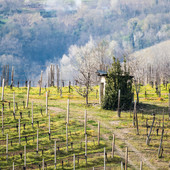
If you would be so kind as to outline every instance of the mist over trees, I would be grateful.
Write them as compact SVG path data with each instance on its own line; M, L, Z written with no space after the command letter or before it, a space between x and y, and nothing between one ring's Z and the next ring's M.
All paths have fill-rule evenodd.
M84 46L89 41L89 37L92 36L95 41L99 41L103 39L107 40L109 42L114 40L118 45L120 49L132 52L140 50L166 40L170 39L170 21L169 17L170 5L170 0L153 0L149 1L129 0L126 1L122 0L93 0L89 1L81 0L72 0L68 1L54 0L43 0L38 2L31 0L0 0L0 56L11 55L15 58L25 59L25 63L31 66L31 62L43 69L46 62L48 62L61 59L64 54L68 55L70 45Z

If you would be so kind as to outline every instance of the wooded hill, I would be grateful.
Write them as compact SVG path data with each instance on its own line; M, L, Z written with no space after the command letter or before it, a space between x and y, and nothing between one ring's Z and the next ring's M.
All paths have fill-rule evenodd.
M49 0L41 0L37 1L29 0L0 0L0 57L1 65L7 64L14 65L22 70L18 62L24 61L22 65L26 63L25 68L30 71L30 63L31 63L31 67L36 73L37 67L44 70L44 63L52 61L56 61L61 58L63 54L67 54L70 46L74 44L79 45L84 45L89 39L90 35L97 41L103 39L107 39L108 41L115 40L122 50L127 49L133 52L151 46L155 44L169 39L170 33L170 23L169 18L170 0L164 0L161 1L157 0L145 1L133 0L121 1L109 0L55 0L57 1ZM31 75L29 71L24 71L28 73L25 76ZM6 58L7 60L2 60L2 56Z

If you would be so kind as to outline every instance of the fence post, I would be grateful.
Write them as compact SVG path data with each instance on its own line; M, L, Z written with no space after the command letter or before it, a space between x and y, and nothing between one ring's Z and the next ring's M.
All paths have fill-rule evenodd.
M86 135L87 131L86 133L87 121L87 110L85 110L85 114L84 123L84 131Z
M68 124L66 122L66 150L68 153Z
M118 112L118 117L122 116L119 114L121 113L120 108L120 92L121 92L119 88L118 95L118 109L117 114Z
M87 158L87 134L85 134L85 155Z
M151 127L150 126L150 131L148 135L146 140L146 144L149 145L150 141L150 137L152 130L155 120L155 114L153 114L153 121Z
M49 114L49 140L50 138L51 131L50 126L50 112Z
M5 104L2 104L2 134L4 134L4 113L3 115L4 111L4 109L3 105Z
M60 75L59 72L59 67L60 66L56 65L57 78L57 84L58 94L59 92L59 78L60 80L59 75Z
M61 80L60 85L60 97L62 97L62 72L60 70L60 82Z
M54 146L54 152L55 160L54 158L55 170L56 168L56 141L55 139Z
M143 162L141 160L140 165L140 170L144 169L143 168Z
M114 153L115 143L115 134L113 134L112 149L112 159L114 157Z
M13 92L13 112L15 115L15 92Z
M14 67L12 65L12 69L11 80L11 87L13 87L14 83Z
M44 159L43 157L42 164L42 170L44 170Z
M46 90L46 115L48 115L48 92Z
M98 120L98 145L100 145L100 122Z
M137 135L139 135L139 131L138 122L137 111L136 112L136 125L137 131Z
M75 170L75 155L74 153L73 160L73 169Z
M29 94L30 86L28 82L27 95L26 109L27 107L28 109L29 98Z
M2 96L1 100L3 101L4 99L4 85L5 79L3 79L2 84Z
M33 100L32 102L32 129L33 127Z
M126 147L125 160L125 170L127 170L128 164L128 147Z
M39 85L40 86L39 89L39 95L41 95L42 80L43 72L44 71L41 71L41 75Z
M19 145L20 143L20 118L19 120Z
M6 134L6 158L8 161L8 134Z
M121 170L124 170L124 166L122 160L121 163Z
M105 146L104 149L104 170L106 170L106 155Z
M135 126L136 114L136 99L134 105L133 120L133 126Z
M170 88L169 90L169 121L170 119Z
M26 144L24 147L24 166L26 170Z
M38 144L39 142L38 136L39 138L38 134L39 132L37 128L37 154L39 150Z
M70 100L68 98L67 105L67 124L69 124L69 117L70 107L69 109Z

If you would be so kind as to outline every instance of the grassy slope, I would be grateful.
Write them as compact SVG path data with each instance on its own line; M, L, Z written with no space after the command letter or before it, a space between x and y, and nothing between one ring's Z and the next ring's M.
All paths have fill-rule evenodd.
M0 159L1 168L12 167L13 160L18 168L22 168L24 161L20 157L19 153L23 152L23 147L25 144L25 136L27 136L27 168L34 168L38 169L38 164L42 165L42 154L41 150L45 150L43 156L47 164L49 169L53 169L54 155L53 149L54 145L54 140L57 140L57 144L60 148L60 150L57 154L57 167L61 169L61 161L64 160L64 167L67 169L72 169L72 157L73 153L81 155L79 168L81 169L85 167L84 152L84 127L83 123L84 117L84 110L87 109L88 113L88 167L103 167L103 149L105 146L108 153L108 159L107 166L112 167L111 169L120 169L121 155L122 153L124 156L125 147L129 146L129 158L134 167L138 168L140 161L144 158L148 159L144 163L144 169L150 169L149 163L160 169L167 169L170 158L170 145L168 142L170 129L167 112L165 112L165 135L163 143L164 151L163 158L158 158L157 155L160 139L162 118L162 110L167 109L168 103L168 98L167 91L163 86L162 97L160 98L155 94L155 90L148 86L141 88L140 101L142 102L143 114L138 113L139 123L139 129L140 135L136 135L136 129L132 125L132 112L122 112L120 119L115 111L108 111L101 109L98 104L98 98L96 98L96 86L93 93L90 94L90 103L92 104L87 107L83 98L79 96L73 91L70 94L67 87L63 88L63 95L62 99L55 88L49 88L49 112L51 116L51 129L52 135L50 141L48 135L48 117L45 113L45 89L42 90L42 95L38 96L39 88L31 88L30 93L30 102L34 100L34 128L31 127L31 102L28 109L23 109L23 105L22 101L26 101L26 88L15 88L12 90L5 88L5 109L4 113L5 117L4 121L5 131L4 133L9 135L9 154L8 163L6 160L6 136L1 133L0 136L0 154L4 155ZM146 132L145 123L147 117L150 126L152 122L152 113L156 112L156 126L154 127L151 139L150 146L146 146ZM68 96L70 99L70 114L69 137L69 152L66 154L65 139L66 141L65 126L67 102ZM116 145L117 149L116 156L113 160L110 156L111 152L112 135L114 132L116 136ZM16 102L18 102L19 110L16 111L16 119L13 118L12 110L13 106L12 100L13 91L15 91L16 97ZM16 129L16 125L20 116L19 112L22 112L23 116L21 120L21 145L18 144L18 134ZM101 145L97 146L97 131L98 121L101 121ZM39 121L39 155L35 154L36 146L37 121ZM156 136L156 129L159 128L159 136ZM11 101L11 109L8 108L8 102ZM43 116L40 111L41 106L43 110ZM71 142L73 142L73 151L71 148ZM135 149L139 152L138 156L135 152ZM23 128L23 124L26 124L26 129ZM147 96L144 95L146 88ZM11 146L11 140L12 138L13 145ZM2 122L2 117L0 120L0 125ZM143 158L139 158L140 154ZM133 169L133 167L129 167L129 169ZM134 147L130 147L131 144ZM119 151L120 148L121 154Z

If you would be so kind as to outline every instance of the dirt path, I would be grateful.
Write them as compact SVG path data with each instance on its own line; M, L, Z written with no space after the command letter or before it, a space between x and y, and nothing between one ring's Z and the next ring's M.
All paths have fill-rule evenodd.
M113 133L115 134L115 137L124 142L128 148L129 152L130 152L128 161L130 165L132 165L135 169L139 169L140 161L142 161L144 165L145 165L150 169L157 170L157 168L153 165L150 163L149 159L148 159L138 150L130 143L129 143L127 138L125 137L126 135L127 130L121 130L121 132L117 130L114 129ZM101 126L102 126L108 130L113 131L110 129L113 129L113 121L111 121L106 123L100 122ZM124 159L125 158L125 154L122 150L118 145L115 145L116 151L117 149L117 154ZM107 140L109 139L109 136L106 134L103 135L101 134L102 137ZM88 117L89 119L96 120L96 116L95 118L91 115L92 116ZM114 125L118 123L116 120ZM91 126L89 126L93 129L95 127ZM138 164L135 163L138 162Z
M121 133L120 133L115 130L114 129L114 134L119 137L119 138L125 142L126 146L128 146L129 150L133 151L134 156L132 157L138 159L139 164L141 160L144 164L145 164L151 169L156 170L157 168L151 164L149 160L138 150L134 147L133 146L133 145L129 143L127 139L123 136L125 136L125 134L123 130L121 130ZM108 125L105 124L104 125L107 129ZM111 125L110 121L109 124Z
M115 153L118 155L123 159L125 158L125 153L119 148L117 144L115 144ZM133 163L133 161L129 159L128 161L131 166L136 169L140 169ZM104 140L109 140L109 136L106 134L100 134L102 138L106 139ZM93 129L95 128L91 125L87 125L92 129Z
M150 169L156 170L157 168L151 164L149 160L138 150L131 144L129 143L127 138L125 137L126 135L127 130L121 130L121 132L117 130L113 129L115 130L112 132L116 135L114 136L120 139L119 140L123 141L126 145L127 146L129 151L130 151L129 158L129 162L135 169L139 169L140 161L144 162L142 163L148 166L147 167ZM110 121L106 123L100 122L101 126L105 127L108 131L109 130L114 128L110 128L113 127L113 121ZM116 148L120 154L120 157L123 153L123 159L124 157L124 153L120 147L116 145ZM97 118L95 118L91 116L91 119L95 120ZM137 165L133 162L138 162L138 165ZM114 125L118 123L116 120Z
M124 131L122 129L121 134L118 130L114 130L113 132L117 138L125 143L128 148L130 152L129 159L128 161L130 165L136 169L139 169L140 160L141 161L150 169L156 170L157 168L151 164L149 160L138 150L131 144L127 141L129 140L124 137L126 136ZM112 128L114 123L118 123L119 122L115 122L111 121L106 123L101 122L101 126L105 127L108 130L112 131L111 128L111 126ZM115 145L116 152L120 157L124 159L125 155L125 154L122 150L118 145ZM60 108L54 107L49 107L49 110L54 111L55 113L59 112L63 112L64 110ZM101 135L104 139L108 140L109 136L110 135L104 134L102 135ZM91 115L88 119L95 120L97 118ZM36 102L41 103L42 101L42 100L40 101L36 100ZM95 127L91 126L92 129ZM137 161L138 163L138 164L136 163Z
M60 108L54 107L48 107L48 109L55 112L56 113L57 112L61 112L66 111Z

